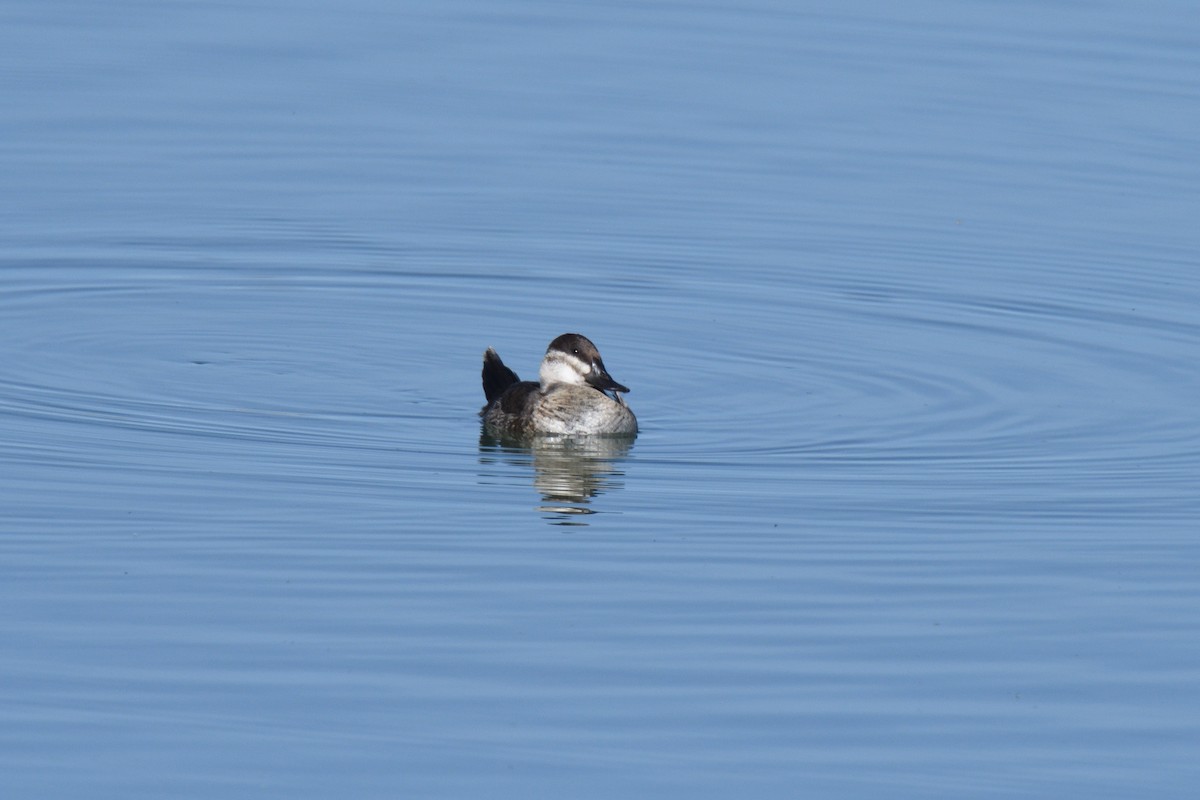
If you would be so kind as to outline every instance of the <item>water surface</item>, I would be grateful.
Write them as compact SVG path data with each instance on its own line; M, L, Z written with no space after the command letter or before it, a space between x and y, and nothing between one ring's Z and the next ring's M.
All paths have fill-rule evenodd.
M14 3L0 14L4 107L0 209L0 509L0 786L5 796L580 797L1190 797L1199 781L1200 420L1200 280L1196 258L1197 27L1187 4L854 3L838 11L773 2L701 7L675 4L283 3L248 4ZM479 356L490 345L528 379L550 339L571 330L594 339L643 428L635 442L496 442L479 431Z

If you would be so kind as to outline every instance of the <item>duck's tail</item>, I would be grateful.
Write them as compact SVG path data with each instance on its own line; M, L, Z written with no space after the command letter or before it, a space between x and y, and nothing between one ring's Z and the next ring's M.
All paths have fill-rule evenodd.
M501 395L512 385L519 382L519 376L504 364L494 349L489 347L483 356L482 383L486 399L489 404Z

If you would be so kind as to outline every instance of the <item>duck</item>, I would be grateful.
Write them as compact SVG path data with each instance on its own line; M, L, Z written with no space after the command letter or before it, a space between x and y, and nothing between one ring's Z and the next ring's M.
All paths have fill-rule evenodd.
M506 366L493 348L487 348L483 356L482 383L487 402L480 412L485 428L492 433L516 437L539 435L586 435L635 436L638 431L637 419L621 395L631 390L614 380L608 372L598 349L590 339L580 333L564 333L550 342L540 365L538 382L521 381L515 372Z

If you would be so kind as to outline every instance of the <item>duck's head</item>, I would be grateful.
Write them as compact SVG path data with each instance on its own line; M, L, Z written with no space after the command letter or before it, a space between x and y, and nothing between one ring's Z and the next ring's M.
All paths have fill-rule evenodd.
M543 390L556 382L576 385L589 385L603 392L630 392L628 388L612 379L606 369L596 346L585 336L575 333L567 333L557 337L550 343L540 367L539 374L540 383Z

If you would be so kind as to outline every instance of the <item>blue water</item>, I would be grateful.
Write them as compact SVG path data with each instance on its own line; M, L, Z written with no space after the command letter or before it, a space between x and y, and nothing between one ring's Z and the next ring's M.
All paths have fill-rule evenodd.
M277 2L9 2L0 14L0 684L0 797L1193 797L1200 782L1200 335L1195 133L1200 127L1200 21L1188 3L853 2L836 11L794 4ZM642 423L635 443L548 441L516 448L480 435L479 357L488 345L530 378L548 341L567 330L591 336Z

